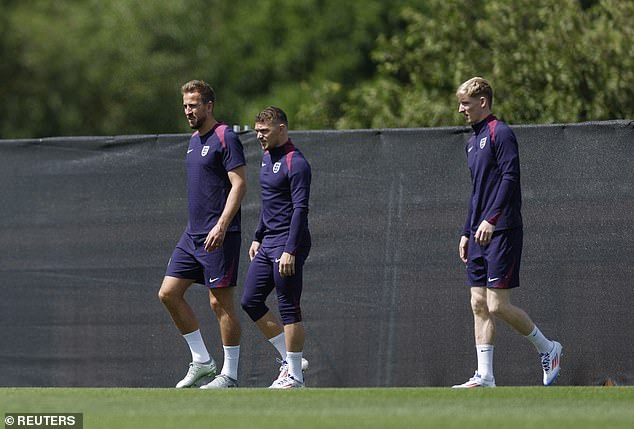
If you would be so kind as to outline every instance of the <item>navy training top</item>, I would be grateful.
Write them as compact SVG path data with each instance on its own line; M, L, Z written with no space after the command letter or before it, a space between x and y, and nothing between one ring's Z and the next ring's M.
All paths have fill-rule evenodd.
M303 155L293 144L290 139L284 145L264 152L261 165L260 177L262 205L259 224L254 235L254 240L270 246L284 246L284 252L294 254L298 248L311 245L311 240L308 224L309 198L311 181L311 167Z
M189 219L186 232L191 235L207 235L216 224L224 209L231 186L228 176L228 172L246 164L243 147L237 135L226 125L218 122L208 133L202 136L197 131L191 136L186 158ZM227 232L240 232L241 214L239 209L228 227Z
M515 135L507 124L499 120L493 115L489 115L486 119L472 126L474 132L470 138L465 148L472 181L472 191L466 220L462 234L468 237L477 230L483 219L496 226L496 231L514 228L522 226L521 204L520 168L518 145Z

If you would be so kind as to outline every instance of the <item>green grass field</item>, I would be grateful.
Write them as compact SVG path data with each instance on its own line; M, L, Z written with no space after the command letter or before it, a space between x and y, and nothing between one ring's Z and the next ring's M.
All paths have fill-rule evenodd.
M309 389L290 391L274 391L266 389L236 389L217 391L162 389L56 388L0 388L0 413L4 419L5 413L83 413L84 429L105 428L111 429L174 428L190 429L199 428L257 429L272 428L442 428L540 428L609 429L634 427L634 387L499 387L494 389L468 390L454 390L447 388L384 388Z

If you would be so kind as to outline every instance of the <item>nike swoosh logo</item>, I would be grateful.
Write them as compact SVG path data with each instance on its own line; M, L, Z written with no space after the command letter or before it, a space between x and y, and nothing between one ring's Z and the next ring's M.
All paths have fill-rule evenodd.
M501 278L497 277L499 278L492 278L494 279L488 278L488 282L493 282L498 280Z
M215 277L217 278L211 279L208 281L211 283L213 283L220 279L220 277Z
M194 150L192 149L188 149L187 152L188 154L192 152Z
M471 152L473 148L473 146L472 146L468 148L468 152Z
M267 164L266 163L262 163L261 166L261 167L265 167Z
M275 261L275 263L279 263L281 259L282 258L276 258Z

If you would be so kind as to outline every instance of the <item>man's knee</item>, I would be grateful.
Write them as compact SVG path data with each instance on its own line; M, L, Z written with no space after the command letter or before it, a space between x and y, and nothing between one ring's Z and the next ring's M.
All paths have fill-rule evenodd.
M493 290L488 296L487 304L489 312L496 317L504 319L504 316L510 312L513 307L510 302L509 295L501 291Z
M244 295L241 300L241 307L247 314L251 319L251 320L255 322L264 316L269 310L265 303L250 296Z
M471 306L472 312L476 315L486 315L490 312L490 308L488 306L486 296L483 296L472 294L471 299Z
M177 297L177 293L174 293L174 289L171 288L167 285L164 282L159 290L158 295L159 300L165 305L169 304L169 303L174 301Z
M497 318L499 318L505 314L504 306L501 303L497 302L493 302L488 304L488 309L490 314L491 314Z
M184 294L187 289L191 284L191 281L187 280L166 277L163 281L158 293L158 297L161 302L165 305L184 299Z
M164 304L165 304L170 301L169 300L170 298L168 292L161 288L158 292L158 297L160 301Z
M210 301L210 305L213 311L217 314L224 312L230 312L234 309L233 296L234 298L233 290L234 288L221 288L217 289L210 289L209 297Z

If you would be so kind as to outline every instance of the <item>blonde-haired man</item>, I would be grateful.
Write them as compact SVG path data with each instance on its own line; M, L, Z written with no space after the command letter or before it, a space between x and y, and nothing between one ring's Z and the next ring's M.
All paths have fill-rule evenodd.
M512 130L492 114L493 92L489 82L480 77L474 77L461 84L456 93L459 104L459 110L474 130L466 146L467 159L472 179L472 192L466 220L459 245L459 257L466 264L468 284L471 288L471 306L473 314L478 366L473 377L463 384L452 386L458 388L495 387L495 379L493 375L493 357L496 319L501 319L530 341L540 354L544 385L551 385L560 374L561 344L546 338L532 321L526 312L511 303L511 291L518 286L523 237L523 228L521 208L520 167L517 140Z

